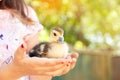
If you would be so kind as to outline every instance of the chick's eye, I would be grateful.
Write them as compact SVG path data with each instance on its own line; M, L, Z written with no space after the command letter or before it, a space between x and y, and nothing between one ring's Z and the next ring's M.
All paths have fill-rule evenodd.
M54 36L57 36L56 32L55 34L54 32Z

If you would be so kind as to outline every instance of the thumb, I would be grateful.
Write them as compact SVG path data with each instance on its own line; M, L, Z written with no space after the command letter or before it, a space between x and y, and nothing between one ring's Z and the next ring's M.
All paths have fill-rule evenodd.
M14 55L15 62L17 60L23 59L25 54L26 50L25 44L21 44L23 45L19 46Z
M79 54L78 53L74 53L70 56L73 58L78 58L79 56Z

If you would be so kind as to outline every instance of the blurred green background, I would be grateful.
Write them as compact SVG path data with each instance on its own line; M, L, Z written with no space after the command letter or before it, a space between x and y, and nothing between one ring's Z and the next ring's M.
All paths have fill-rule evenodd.
M113 55L117 55L117 57L120 53L119 48L120 50L120 0L27 0L28 4L32 6L35 10L38 16L40 23L44 26L44 30L41 32L40 36L40 40L43 41L48 41L49 39L49 31L50 31L52 27L54 27L58 26L63 28L65 32L65 41L69 44L70 48L71 53L72 52L77 51L80 55L77 64L74 70L73 70L69 73L63 76L59 77L55 77L54 80L111 80L111 76L112 72L111 63L113 59Z

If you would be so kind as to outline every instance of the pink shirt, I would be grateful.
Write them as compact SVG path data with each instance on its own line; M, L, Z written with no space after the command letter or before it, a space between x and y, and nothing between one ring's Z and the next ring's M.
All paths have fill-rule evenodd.
M14 17L14 19L11 15L9 11L5 10L0 10L0 67L8 64L12 61L14 57L14 53L19 46L24 42L23 37L27 35L28 34L33 34L37 32L43 28L41 24L39 24L39 22L35 12L32 8L29 8L29 13L30 11L29 17L30 15L31 19L35 21L37 23L32 27L30 27L27 25L22 24L18 19ZM29 79L28 75L27 77L23 77L23 78L17 80L29 80Z

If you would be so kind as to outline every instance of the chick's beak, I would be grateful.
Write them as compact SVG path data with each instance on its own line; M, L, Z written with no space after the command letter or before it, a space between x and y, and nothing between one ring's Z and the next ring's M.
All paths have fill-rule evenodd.
M58 42L58 43L62 43L60 44L64 43L64 38L63 37L59 37Z

